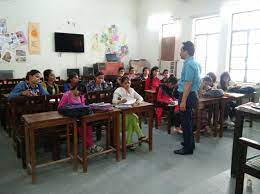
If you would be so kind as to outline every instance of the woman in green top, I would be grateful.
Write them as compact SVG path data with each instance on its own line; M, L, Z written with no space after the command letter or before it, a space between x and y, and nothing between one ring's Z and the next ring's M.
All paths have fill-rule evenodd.
M54 73L53 70L49 69L48 69L46 70L45 70L43 74L44 76L44 81L42 82L42 86L45 91L50 95L54 95L59 94L59 88L57 84L55 84L55 82L56 78Z

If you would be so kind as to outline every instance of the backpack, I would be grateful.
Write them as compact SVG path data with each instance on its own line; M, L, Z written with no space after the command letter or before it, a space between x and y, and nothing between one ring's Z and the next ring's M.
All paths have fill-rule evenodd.
M230 92L237 93L246 94L250 94L255 92L256 91L255 88L254 88L250 86L245 86L247 87L235 88L237 87L231 88L227 91Z
M89 106L79 103L77 104L67 104L64 106L58 109L58 112L63 115L66 116L75 118L79 118L85 115L86 115L92 114L92 112Z
M224 95L224 91L221 89L213 89L206 91L207 92L203 95L206 97L210 97L214 98L223 97Z

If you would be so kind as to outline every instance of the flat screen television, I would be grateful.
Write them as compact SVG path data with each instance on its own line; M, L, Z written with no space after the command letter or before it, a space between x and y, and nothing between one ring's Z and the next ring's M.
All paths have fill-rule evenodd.
M79 77L80 75L80 70L78 69L67 69L67 77L73 73L76 73Z
M78 34L62 33L56 32L54 33L55 45L55 52L71 52L80 53L84 52L84 35L82 34Z

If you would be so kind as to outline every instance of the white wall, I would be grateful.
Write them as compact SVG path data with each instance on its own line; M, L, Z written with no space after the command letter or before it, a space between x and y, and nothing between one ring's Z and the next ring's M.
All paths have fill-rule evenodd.
M154 65L159 65L160 52L159 39L161 31L161 23L156 21L154 25L151 30L151 25L149 25L149 17L153 15L168 14L176 18L180 18L180 36L177 38L176 59L179 59L179 49L182 41L192 40L192 22L193 18L205 16L209 15L220 14L222 22L221 36L220 41L219 58L218 62L219 66L216 67L218 75L226 69L228 68L229 47L230 31L230 21L232 10L233 12L240 10L245 8L241 5L239 5L234 9L230 9L231 4L229 0L159 0L161 1L153 0L142 0L139 7L138 12L138 29L140 45L140 57L146 58ZM182 65L182 60L178 64L178 72L177 76L180 76ZM239 2L237 0L231 2ZM158 24L156 29L156 23Z
M106 27L115 24L119 27L119 31L126 34L128 39L129 55L125 62L128 62L128 58L136 58L138 52L137 39L137 0L54 0L50 1L46 0L0 0L0 17L7 18L8 31L11 32L19 29L23 29L27 30L28 26L28 22L40 22L41 54L39 55L28 55L26 63L17 63L13 62L10 64L0 63L0 69L2 70L9 69L14 70L14 76L17 78L24 77L27 71L31 69L37 69L41 71L48 68L55 70L56 74L66 78L66 68L81 68L82 72L82 66L88 65L89 66L96 62L104 61L104 55L95 55L90 49L90 40L93 34L100 32ZM63 53L60 58L58 54L54 52L54 42L53 33L57 31L73 33L85 33L85 53L81 54ZM66 23L69 19L76 23L75 27Z

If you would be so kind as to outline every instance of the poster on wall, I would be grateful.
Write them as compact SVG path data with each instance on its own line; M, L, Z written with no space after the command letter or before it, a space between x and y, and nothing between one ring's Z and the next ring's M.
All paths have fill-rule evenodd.
M106 47L106 51L104 52L108 53L117 54L118 56L121 60L125 58L128 54L129 53L129 49L127 43L127 39L125 35L121 33L119 33L119 30L117 26L115 25L111 25L111 26L107 28L103 31L101 35L100 42Z
M9 37L8 42L10 49L17 49L15 48L19 47L20 43L19 44L19 39L17 38L16 33L9 33L8 35Z
M21 45L23 45L27 43L27 40L24 32L22 31L18 31L17 30L16 35Z
M2 51L2 54L1 59L5 62L10 63L13 57L13 53L9 50L5 49Z
M6 34L7 32L7 28L6 19L4 18L0 18L0 34Z
M40 28L39 23L29 23L28 36L29 42L29 46L28 44L29 48L28 49L30 54L35 55L39 55L40 53Z
M17 50L16 51L16 62L19 63L26 62L26 51L21 49Z

